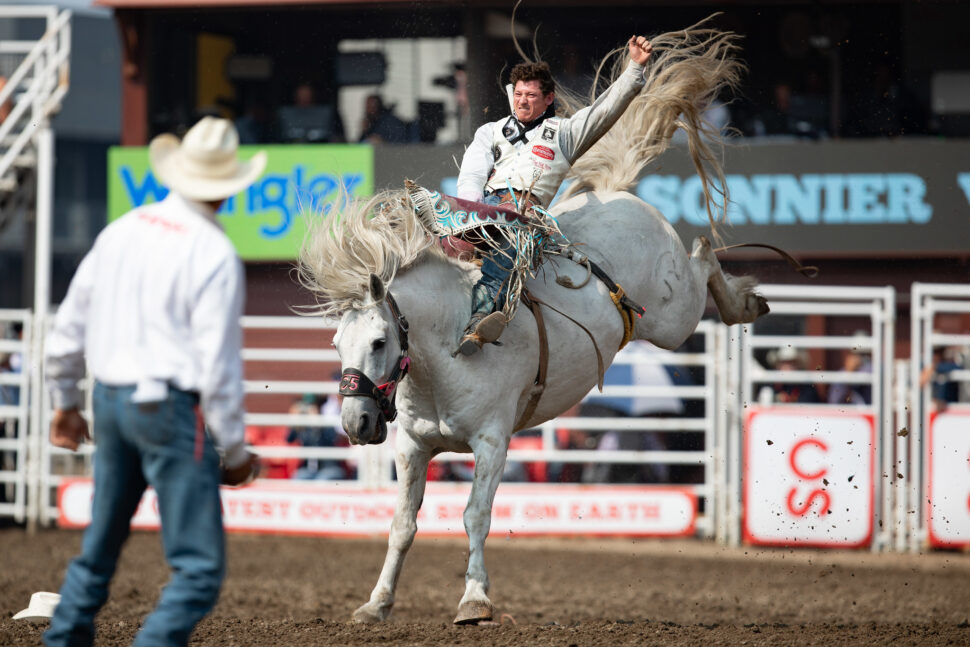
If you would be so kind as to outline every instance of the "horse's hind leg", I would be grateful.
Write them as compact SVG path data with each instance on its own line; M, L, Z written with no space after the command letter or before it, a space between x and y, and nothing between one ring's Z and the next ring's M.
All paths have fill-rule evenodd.
M475 459L475 470L472 488L464 514L464 524L469 540L469 555L466 576L466 588L458 609L454 624L475 624L492 618L493 608L488 596L489 582L484 563L484 544L490 528L493 499L505 467L508 439L499 433L486 434L473 447Z
M735 277L724 273L706 237L700 236L694 240L691 256L692 263L707 277L706 282L714 300L721 318L724 324L749 323L768 312L769 308L765 299L754 291L758 281L752 277Z
M394 601L396 587L406 554L412 543L417 530L416 517L424 496L430 454L427 450L417 447L407 434L399 430L397 443L396 464L399 481L397 502L389 536L388 550L379 579L371 594L369 601L354 612L353 621L359 623L374 623L384 621L390 614Z

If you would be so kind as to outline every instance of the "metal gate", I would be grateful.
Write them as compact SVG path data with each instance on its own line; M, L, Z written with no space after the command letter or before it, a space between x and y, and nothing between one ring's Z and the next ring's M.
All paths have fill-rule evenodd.
M28 422L29 418L31 349L31 313L27 310L0 310L0 516L10 516L20 523L26 519L29 444L31 440Z
M921 379L924 369L934 364L934 352L946 349L962 349L965 355L970 346L970 332L944 332L938 328L939 319L948 315L970 316L970 284L930 284L917 282L912 285L911 312L911 350L908 371L908 392L899 397L909 405L908 459L904 466L909 470L905 501L909 514L899 540L899 549L907 548L914 553L922 550L930 540L929 507L931 503L929 463L930 455L928 440L933 410L930 381ZM965 392L970 382L970 370L960 368L947 372L947 380L959 385Z
M676 398L698 402L690 415L667 418L649 416L616 418L565 415L547 422L536 429L525 431L513 440L507 459L510 466L559 465L696 465L703 474L701 482L688 485L705 509L696 526L700 536L713 537L724 506L719 498L726 478L723 457L717 449L725 445L726 411L719 403L724 401L724 371L726 352L726 327L711 321L702 321L688 345L696 351L672 353L660 357L638 354L629 349L620 352L613 363L619 365L668 364L694 371L695 383L660 386L607 384L601 394L594 389L587 398L591 403L603 398ZM340 363L335 350L327 348L335 323L296 317L245 317L243 321L248 336L243 356L247 364L246 391L249 396L279 394L294 399L303 394L334 396L338 381L322 367ZM292 461L311 459L350 461L357 466L355 481L366 488L392 487L394 476L394 437L397 425L391 425L388 441L380 445L361 447L302 447L290 444L260 445L255 449L265 460ZM605 433L661 432L669 436L692 434L703 436L702 447L687 450L647 449L605 449L599 446L563 448L558 435L576 430L598 434ZM272 412L247 412L246 425L265 428L300 428L324 425L340 425L336 415L294 414L278 409ZM287 348L260 345L251 332L276 330L319 334L317 343L306 337ZM449 478L465 480L471 473L469 454L444 453L435 457L433 464L449 466ZM316 365L317 379L297 379L300 365ZM260 373L259 362L272 363L276 375Z
M871 414L876 424L876 476L893 474L896 451L892 385L891 380L894 352L896 294L892 288L859 288L855 287L762 285L758 289L768 300L772 312L753 324L732 327L730 341L730 371L728 388L732 395L729 422L727 516L733 521L726 540L733 545L741 544L742 492L745 466L743 458L744 427L746 415L752 407L768 405L781 408L803 405L810 398L797 397L802 402L777 401L774 385L820 385L824 389L836 384L848 384L867 388L871 393L871 402L828 404L823 400L819 405ZM893 527L902 521L894 505L897 482L884 477L874 479L875 490L872 549L879 550L890 548ZM854 350L871 353L871 370L867 372L842 370L840 366L826 366L825 361L831 351ZM769 360L785 356L804 362L794 370L778 370ZM813 316L824 316L825 328L841 332L831 334L805 327Z
M560 417L522 435L523 442L513 441L508 457L508 465L523 467L562 465L691 466L700 477L686 486L697 497L703 511L695 523L698 535L708 538L723 532L725 465L720 449L726 442L726 418L724 380L727 328L712 321L701 322L686 351L658 356L622 350L614 363L627 366L672 364L692 372L694 382L664 386L608 384L600 394L594 389L588 397L591 403L603 398L677 398L696 403L688 414L675 417L632 416L604 418L574 415ZM311 461L336 461L353 467L344 480L366 490L393 487L393 439L379 446L307 446L294 439L303 429L339 426L339 412L295 411L290 407L300 401L335 396L338 384L334 371L340 361L330 345L335 323L314 318L294 317L243 317L247 440L264 461L264 475L285 479L300 478L294 469ZM94 445L86 444L76 453L51 447L44 434L34 434L38 463L36 519L50 526L58 517L57 488L65 479L90 475ZM645 448L564 447L557 439L574 429L596 436L607 431L620 434L655 431L669 437L691 436L702 440L689 449ZM470 455L445 453L436 457L433 466L455 466L450 478L463 480L462 474L470 474ZM46 429L49 423L50 401L43 392L39 428ZM333 480L303 481L307 487L325 486ZM90 419L90 400L86 397L85 414Z

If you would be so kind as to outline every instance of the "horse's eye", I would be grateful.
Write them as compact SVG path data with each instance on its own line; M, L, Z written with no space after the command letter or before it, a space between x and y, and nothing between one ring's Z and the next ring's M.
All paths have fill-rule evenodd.
M372 342L372 350L377 351L383 348L386 343L384 339L378 339Z

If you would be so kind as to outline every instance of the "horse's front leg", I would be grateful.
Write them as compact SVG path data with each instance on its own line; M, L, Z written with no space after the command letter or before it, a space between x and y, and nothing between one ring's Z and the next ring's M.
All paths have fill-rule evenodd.
M464 524L469 541L469 557L465 580L466 586L454 624L472 624L492 619L493 607L487 595L489 583L484 561L484 544L490 528L492 506L496 490L503 474L508 446L508 437L497 432L481 437L472 447L475 458L475 472L471 491L464 515Z
M406 554L412 544L417 528L416 518L424 496L430 453L426 448L419 447L409 435L399 429L397 438L396 461L398 480L398 494L394 516L389 535L388 550L380 576L368 602L354 612L353 621L359 623L374 623L383 621L389 616L393 606L396 587Z

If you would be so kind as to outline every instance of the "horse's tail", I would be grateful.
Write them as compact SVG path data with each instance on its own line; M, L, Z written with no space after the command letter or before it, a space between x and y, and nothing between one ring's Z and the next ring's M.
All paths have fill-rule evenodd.
M686 132L689 153L704 188L707 212L715 238L719 239L716 223L723 217L723 208L727 203L726 185L719 155L723 141L718 130L703 118L704 112L724 90L735 90L745 66L736 57L738 35L704 26L710 17L686 29L650 37L653 53L646 67L646 85L614 126L586 153L573 166L567 195L593 190L606 191L630 190L641 171L669 147L674 132L679 128ZM626 63L625 48L616 50L607 56L600 65L601 72L612 58L614 62L612 78L616 78Z

